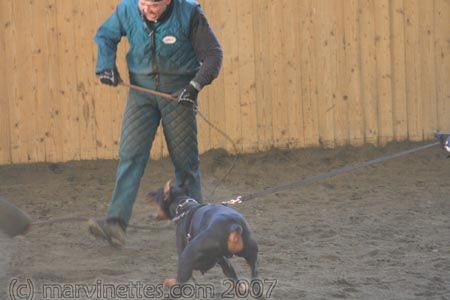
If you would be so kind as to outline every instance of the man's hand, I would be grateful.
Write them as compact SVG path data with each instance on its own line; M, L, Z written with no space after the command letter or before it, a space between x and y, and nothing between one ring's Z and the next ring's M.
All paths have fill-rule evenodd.
M98 75L102 84L104 84L116 87L122 80L118 71L116 70L118 69L108 69L98 73Z
M195 110L197 106L197 100L199 91L191 84L188 84L185 88L184 87L178 95L177 98L178 103L186 105L193 105Z

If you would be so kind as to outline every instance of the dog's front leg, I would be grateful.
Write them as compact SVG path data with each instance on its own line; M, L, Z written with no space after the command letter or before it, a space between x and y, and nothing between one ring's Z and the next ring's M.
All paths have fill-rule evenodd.
M187 282L192 276L193 270L197 269L203 272L206 271L215 265L216 261L215 259L211 259L211 257L218 257L214 254L220 249L220 242L210 238L208 231L202 232L189 242L179 255L178 262L176 283L182 284ZM205 256L205 252L210 255Z
M221 257L218 261L218 263L221 267L223 272L225 275L226 276L234 281L237 281L238 279L237 275L234 268L228 259L229 258L223 257Z
M177 266L177 278L169 278L164 281L164 287L171 288L177 284L182 284L187 282L192 276L193 271L194 267L194 263L196 259L196 252L195 247L188 247L192 245L187 245L189 246L183 249L179 248L179 254Z

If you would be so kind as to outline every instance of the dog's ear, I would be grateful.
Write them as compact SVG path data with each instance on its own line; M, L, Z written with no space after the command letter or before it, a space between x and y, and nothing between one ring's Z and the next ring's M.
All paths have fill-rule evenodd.
M163 191L164 193L164 201L169 201L170 197L171 180L168 180L164 187Z

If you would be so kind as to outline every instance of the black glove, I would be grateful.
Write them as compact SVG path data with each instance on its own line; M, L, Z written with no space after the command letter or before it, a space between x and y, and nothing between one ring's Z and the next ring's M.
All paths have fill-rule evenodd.
M177 97L178 104L179 103L185 105L193 105L194 109L198 108L197 107L197 100L199 91L191 84L188 84L187 86L180 91Z
M104 84L116 87L122 80L120 77L120 75L117 69L107 69L97 74L99 77L102 84Z

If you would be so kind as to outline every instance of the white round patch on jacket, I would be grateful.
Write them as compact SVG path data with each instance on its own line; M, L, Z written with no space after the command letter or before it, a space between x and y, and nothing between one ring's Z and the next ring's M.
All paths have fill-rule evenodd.
M165 36L162 41L163 41L164 44L173 44L177 41L176 37L172 36Z

